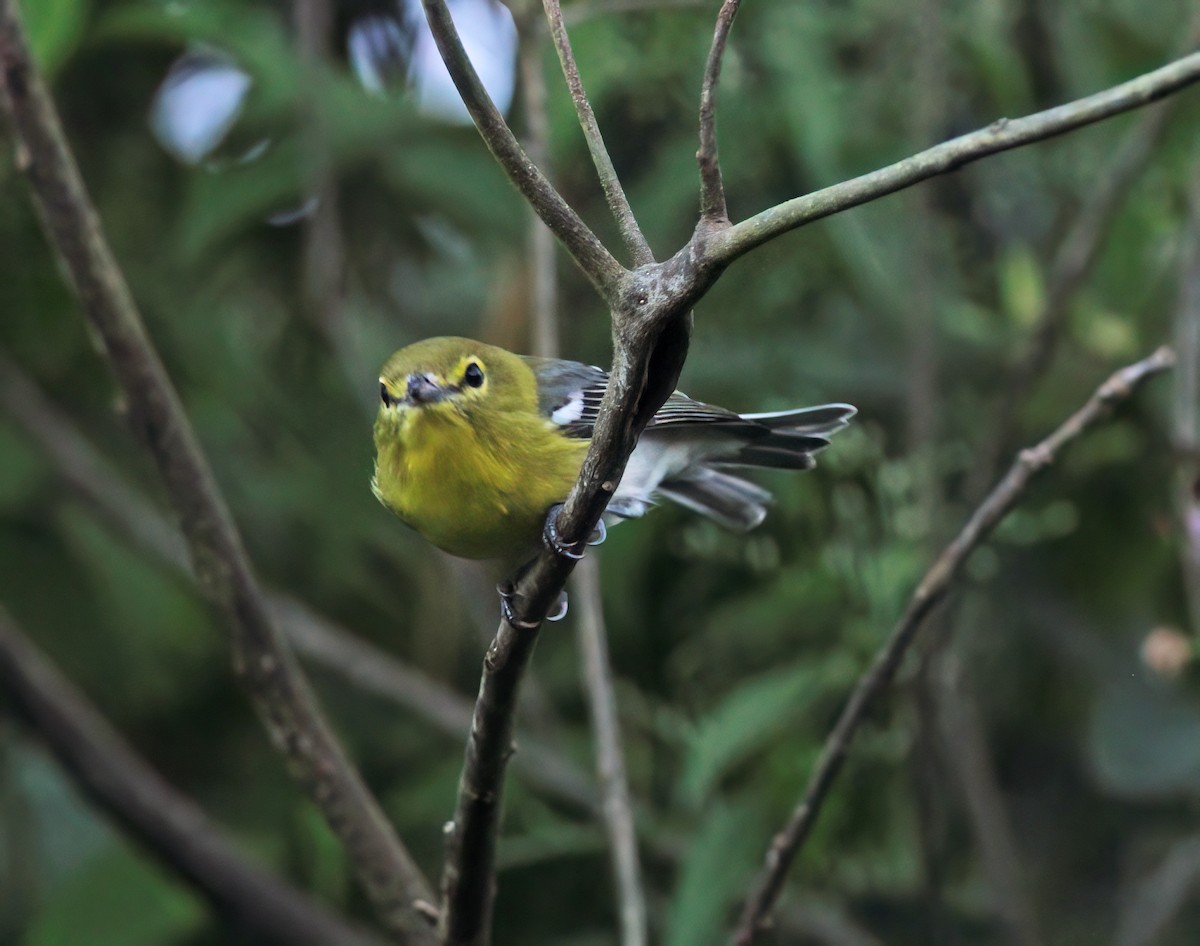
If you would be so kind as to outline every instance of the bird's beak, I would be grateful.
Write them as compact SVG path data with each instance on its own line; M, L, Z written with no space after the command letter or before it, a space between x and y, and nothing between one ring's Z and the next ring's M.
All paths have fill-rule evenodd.
M406 392L406 401L413 405L422 405L435 403L445 398L446 392L429 373L416 373L408 376Z

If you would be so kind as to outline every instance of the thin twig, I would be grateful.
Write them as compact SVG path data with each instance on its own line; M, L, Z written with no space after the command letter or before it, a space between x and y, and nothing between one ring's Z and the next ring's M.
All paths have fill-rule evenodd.
M573 257L602 298L612 304L618 299L626 272L526 154L483 86L465 51L444 0L422 0L431 31L447 69L482 138L496 160L525 198Z
M860 205L999 152L1053 137L1132 109L1139 108L1200 81L1200 53L1194 53L1131 80L1085 98L1021 118L997 120L985 128L947 141L886 167L782 203L708 237L706 252L712 262L726 264L781 234L852 207Z
M5 354L0 351L0 410L19 426L50 461L72 493L105 522L142 551L192 578L185 544L176 527L137 490L128 485L96 449ZM300 656L364 692L407 710L450 737L462 739L469 731L473 705L453 690L357 636L293 596L267 588L266 592L271 610ZM539 742L525 738L516 763L524 778L533 788L564 804L600 816L600 802L590 780L573 762Z
M623 241L635 267L653 262L653 254L636 220L607 150L592 107L584 89L564 22L559 0L542 0L551 35L585 140L606 199L622 236Z
M529 261L529 277L532 285L531 316L533 353L546 358L559 354L558 295L557 263L553 234L530 209L531 222L528 229ZM543 24L539 18L531 15L518 19L519 39L518 59L525 106L525 126L524 145L534 163L549 171L549 122L547 108L547 89L542 63Z
M27 722L95 803L151 852L168 869L203 894L227 923L255 939L291 946L377 945L380 941L322 907L253 862L192 801L169 784L127 744L87 699L67 681L16 625L11 616L0 607L0 685L13 711Z
M773 839L764 868L746 904L734 939L741 946L753 943L763 929L769 913L782 888L789 867L809 835L830 788L845 761L851 742L872 703L892 680L910 644L934 609L945 599L967 558L1017 502L1032 479L1056 460L1058 452L1112 412L1116 405L1131 396L1144 380L1173 366L1174 354L1164 346L1145 359L1117 371L1097 389L1090 399L1046 438L1032 448L1021 451L1006 475L977 509L923 577L904 612L867 671L859 681L826 740L802 798L785 827Z
M602 792L604 817L618 897L622 946L644 946L648 942L646 905L639 859L634 814L625 767L602 604L599 565L593 558L581 562L574 575L578 612L577 635L583 659L583 674L596 746L596 762Z
M904 237L907 245L907 286L902 295L908 329L905 411L905 446L915 481L915 502L919 520L927 524L920 550L932 556L943 536L944 486L935 462L937 431L941 422L939 314L943 298L942 281L945 259L944 242L937 238L945 228L938 219L938 189L933 185L911 189L905 196L912 223ZM906 763L913 792L921 866L924 938L931 943L948 942L945 896L944 850L948 817L936 726L934 682L927 657L913 678L914 747ZM943 0L920 0L914 5L906 57L913 63L909 103L913 138L919 143L940 140L947 113L949 69ZM936 640L936 628L929 632Z
M26 169L43 226L80 299L85 314L122 389L131 425L153 457L184 531L200 587L230 628L236 668L277 748L285 755L296 778L319 806L344 845L360 879L387 927L414 942L428 942L432 933L414 903L429 900L429 886L345 754L319 710L308 683L272 619L227 508L175 392L148 337L132 296L108 245L64 137L54 105L32 60L12 0L0 0L0 68L4 105L27 157Z
M339 211L340 191L330 144L327 110L322 108L318 95L329 53L330 38L334 33L332 0L292 0L292 20L301 67L300 78L303 90L299 105L307 186L316 202L311 215L303 224L302 245L302 302L305 312L331 350L339 354L343 367L349 369L348 359L343 354L346 344L343 291L345 248Z
M723 59L733 21L740 7L740 0L723 0L717 19L702 81L699 115L699 147L697 157L700 179L700 211L702 220L721 226L728 225L729 221L719 160L716 127L716 101Z

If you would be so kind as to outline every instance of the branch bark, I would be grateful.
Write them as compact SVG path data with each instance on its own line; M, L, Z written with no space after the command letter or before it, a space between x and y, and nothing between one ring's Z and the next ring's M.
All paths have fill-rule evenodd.
M308 899L303 894L245 858L234 843L191 800L172 787L138 755L16 626L10 615L0 608L0 683L12 710L27 721L92 800L153 854L168 869L201 892L230 925L258 940L289 946L379 946L380 941Z
M386 925L405 940L419 943L431 940L431 930L413 904L431 897L426 881L347 758L320 711L304 677L272 619L227 508L168 377L148 337L140 315L104 235L62 131L54 105L33 62L12 0L0 0L0 95L26 159L24 163L44 229L67 273L123 392L132 427L154 459L189 544L191 559L202 590L230 627L235 667L275 745L342 841L364 887Z
M769 208L710 237L707 252L711 262L724 265L781 234L839 212L860 205L999 152L1046 139L1146 105L1200 81L1200 53L1193 53L1127 82L1060 106L1017 119L1000 118L985 128L944 142L889 166Z
M752 945L764 929L792 862L808 837L830 789L845 762L852 741L870 706L892 680L904 655L929 616L948 594L968 557L1017 502L1033 478L1053 463L1061 450L1109 415L1117 404L1129 398L1145 380L1172 367L1176 358L1169 348L1161 348L1147 358L1117 371L1097 389L1088 401L1039 444L1020 453L1001 482L991 492L922 578L903 614L868 670L860 679L822 749L803 796L785 827L775 836L767 854L765 866L745 906L734 938L738 946Z
M740 7L740 0L724 0L718 13L713 39L708 56L701 88L699 119L699 148L697 155L700 178L700 213L703 220L721 226L728 225L729 221L719 161L716 131L716 107L718 86L723 59L733 21Z

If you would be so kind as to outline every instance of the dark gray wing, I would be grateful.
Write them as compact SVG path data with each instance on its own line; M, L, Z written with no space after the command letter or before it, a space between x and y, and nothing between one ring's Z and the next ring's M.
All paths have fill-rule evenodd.
M539 386L539 406L542 413L564 429L569 435L586 438L591 436L608 380L608 373L600 368L571 361L524 356L525 360L535 372ZM736 413L697 401L676 391L655 415L649 426L660 427L679 424L696 425L732 425L753 428L759 425L745 423Z
M698 401L676 390L650 421L647 430L702 428L720 436L729 446L711 457L712 462L727 465L763 466L804 469L813 465L811 454L827 445L829 435L846 426L856 409L847 404L830 404L774 413L742 415L717 406ZM597 367L566 360L524 357L538 378L540 411L572 437L591 438L608 379L608 373Z

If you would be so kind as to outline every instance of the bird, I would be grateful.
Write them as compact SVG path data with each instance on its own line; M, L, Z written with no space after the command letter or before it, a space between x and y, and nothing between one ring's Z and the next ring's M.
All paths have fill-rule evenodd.
M471 559L495 559L514 566L533 556L553 534L554 514L576 480L589 445L609 375L604 369L569 360L521 355L464 337L434 337L405 346L387 358L379 377L380 404L373 432L376 452L372 491L383 504L432 544L453 555ZM847 403L832 403L778 412L742 414L702 402L675 391L646 425L607 507L605 519L610 522L639 517L662 500L674 502L737 532L760 525L773 498L768 491L738 475L746 466L804 471L815 466L815 456L857 411Z

